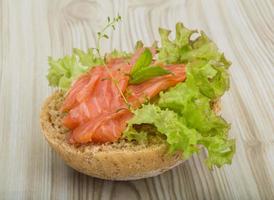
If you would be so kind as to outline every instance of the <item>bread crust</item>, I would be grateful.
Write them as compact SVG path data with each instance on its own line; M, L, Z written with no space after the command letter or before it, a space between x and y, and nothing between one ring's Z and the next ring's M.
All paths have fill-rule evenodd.
M132 180L155 176L168 170L179 164L183 161L182 156L178 153L171 155L167 154L167 145L164 143L156 145L151 145L141 149L136 143L136 147L118 149L109 147L105 149L98 148L98 145L90 146L79 148L73 145L69 144L65 138L65 136L60 134L51 121L50 110L50 103L60 96L57 91L47 98L42 108L40 116L40 122L43 134L50 145L63 159L68 165L78 171L93 177L110 180Z
M87 175L103 179L112 180L133 180L155 176L168 170L178 165L184 161L183 157L180 153L176 153L173 155L167 154L167 144L165 143L154 144L143 146L136 144L129 146L131 147L114 148L114 144L99 145L93 144L89 144L80 148L70 144L67 141L65 133L60 133L62 131L54 126L54 119L52 119L52 110L56 110L53 112L59 112L58 109L52 109L51 104L55 104L60 96L62 96L59 92L55 92L45 100L40 116L40 122L42 131L46 139L50 145L63 159L68 165L78 171ZM219 103L214 103L213 110L217 113L220 109Z

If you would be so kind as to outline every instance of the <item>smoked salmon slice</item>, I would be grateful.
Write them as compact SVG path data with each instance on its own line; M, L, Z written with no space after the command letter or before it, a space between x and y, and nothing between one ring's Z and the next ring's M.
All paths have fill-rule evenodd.
M123 132L126 127L126 122L134 115L127 109L123 109L116 112L109 114L108 113L102 114L97 118L95 119L91 119L85 123L73 130L69 141L72 143L85 143L93 141L94 142L104 143L105 142L111 142L115 141L121 137L121 133Z
M77 95L88 82L90 78L89 75L84 75L80 77L73 85L65 99L61 108L61 110L62 112L67 111L71 109L78 104L76 99Z
M70 143L84 144L90 142L104 143L105 142L113 142L118 140L125 129L128 121L133 115L124 99L125 96L128 102L132 106L131 108L136 109L142 105L146 100L154 97L162 91L174 86L178 83L185 80L186 77L185 66L181 64L166 66L164 68L172 72L172 74L156 77L137 85L129 85L129 74L134 62L136 59L136 53L128 63L120 59L118 60L112 60L104 66L93 67L88 73L80 77L73 85L66 97L61 110L69 113L64 117L63 122L65 126L72 130L69 140ZM140 56L141 50L137 51ZM124 97L120 94L123 93Z

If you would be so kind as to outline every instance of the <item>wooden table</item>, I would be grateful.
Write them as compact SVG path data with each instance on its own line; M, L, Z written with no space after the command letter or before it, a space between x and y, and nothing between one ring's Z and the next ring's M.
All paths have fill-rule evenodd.
M149 1L111 0L92 1L78 0L74 1L58 0L1 0L0 5L1 11L0 74L0 199L166 199L248 199L274 199L274 110L273 76L274 58L274 0L190 0L172 1L154 0ZM47 60L48 55L56 57L71 53L73 47L87 48L95 45L96 32L104 23L107 17L115 15L119 12L123 19L120 28L111 34L111 41L104 42L104 50L109 50L114 48L132 50L135 41L141 39L148 45L160 37L157 31L159 26L174 29L176 21L183 21L187 26L204 30L217 44L220 48L233 63L230 69L231 77L231 89L223 98L223 116L232 123L231 136L237 138L237 152L232 165L210 172L203 163L205 152L194 156L178 167L155 178L126 182L117 182L105 181L89 177L79 173L66 166L62 160L51 150L42 136L39 125L39 112L42 101L52 92L45 77L48 69Z

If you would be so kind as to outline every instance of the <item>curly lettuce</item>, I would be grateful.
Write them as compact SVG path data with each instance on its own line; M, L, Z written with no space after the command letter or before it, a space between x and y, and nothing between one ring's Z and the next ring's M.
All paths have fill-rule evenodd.
M180 83L166 92L160 94L160 98L157 104L162 108L167 108L174 111L179 114L183 116L188 127L194 128L198 131L204 135L213 136L217 134L221 135L225 135L228 131L230 127L225 121L224 119L219 116L217 116L211 108L210 103L211 100L207 97L200 93L199 88L195 85L195 81L190 73L186 82Z
M56 60L51 57L48 58L48 62L50 67L48 73L47 77L50 86L57 87L62 90L67 91L70 87L72 82L76 79L82 74L86 72L92 67L94 66L103 64L103 59L95 55L93 49L88 49L87 53L77 48L73 49L73 54L70 56L66 56L62 58Z
M125 131L125 135L130 133L131 137L134 130L133 125L149 124L153 124L157 129L160 133L164 134L167 138L167 142L170 148L170 153L175 151L180 150L184 152L184 157L187 158L194 153L198 151L198 149L196 145L199 138L200 137L198 133L195 129L188 128L185 124L183 119L176 113L172 111L168 110L163 110L159 107L155 105L150 104L148 105L143 105L143 107L134 111L134 116L130 121L129 119L127 130ZM136 132L135 135L139 135ZM144 133L141 134L144 135Z
M172 110L182 117L187 127L194 129L200 134L200 138L197 144L202 145L207 149L208 153L208 157L206 161L207 164L211 169L213 165L220 167L225 164L230 164L233 156L235 152L235 141L228 138L228 133L230 126L222 117L215 114L210 105L211 99L205 96L199 91L199 87L197 87L195 80L191 74L189 74L186 83L181 83L176 86L168 91L160 94L160 98L158 104L159 108Z
M187 71L193 75L201 93L206 96L212 99L217 98L223 95L225 91L229 90L229 75L227 71L228 68L231 64L218 49L215 43L213 42L202 32L199 35L198 32L194 30L190 30L184 27L183 23L176 23L176 37L174 40L170 40L169 37L171 31L164 29L160 28L159 31L161 38L161 42L162 46L159 50L159 54L158 56L159 60L168 64L185 63L187 66Z
M109 59L122 58L126 59L130 59L132 55L132 53L129 53L124 51L120 51L116 49L114 49L111 53L107 54L107 58Z
M214 127L214 131L204 133L197 130L196 128L188 126L187 120L187 116L182 115L168 109L164 109L156 105L150 104L144 105L141 108L134 111L134 117L130 120L129 120L127 128L124 133L124 137L130 140L135 140L140 143L147 139L149 133L139 132L134 129L134 125L150 124L156 127L158 132L166 136L166 140L169 147L169 152L172 153L179 151L183 152L184 159L188 158L193 154L199 151L198 147L202 145L206 148L208 153L208 157L205 161L207 165L210 169L214 166L220 167L226 164L230 164L233 156L235 152L235 141L231 139L227 139L227 133L217 134L218 129L223 129L223 126L219 127L217 123Z
M190 30L184 27L182 23L177 23L176 28L176 36L174 40L169 39L170 30L159 28L161 39L161 46L159 49L158 60L167 64L185 63L187 71L186 81L178 84L174 87L160 94L157 102L153 105L145 105L134 112L134 116L128 123L128 127L124 134L126 137L128 133L132 134L130 140L137 138L140 140L146 135L142 132L142 138L137 136L138 132L134 127L135 125L150 124L155 127L159 133L166 136L168 145L171 152L179 151L183 152L183 156L186 158L199 150L198 147L202 146L206 148L208 156L205 162L210 169L214 166L220 167L226 164L230 164L235 152L235 141L228 138L228 133L230 126L222 117L217 115L211 108L211 102L221 97L229 87L229 75L227 70L231 63L227 60L214 43L202 32L200 34L195 30Z

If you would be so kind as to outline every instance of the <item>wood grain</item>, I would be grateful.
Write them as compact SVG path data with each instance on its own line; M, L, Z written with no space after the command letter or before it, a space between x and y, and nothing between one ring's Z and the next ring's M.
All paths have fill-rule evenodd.
M259 1L255 0L184 0L178 1L150 0L152 1L114 0L87 1L83 0L23 0L19 1L0 0L1 25L0 30L0 170L0 199L143 199L254 199L274 199L274 107L273 103L274 49L274 2L270 0ZM218 45L233 62L231 69L231 90L223 97L223 116L232 123L231 136L237 138L237 151L233 164L210 172L203 164L205 152L196 155L175 169L154 178L128 182L117 182L105 181L85 176L67 167L49 147L41 134L38 121L41 102L52 92L48 87L45 76L47 72L47 55L56 57L71 53L72 47L86 48L94 46L96 32L105 21L107 16L115 16L118 12L123 18L121 25L115 32L111 33L111 42L105 41L102 48L106 51L115 48L126 50L132 49L135 41L141 39L148 45L159 38L157 31L159 26L173 29L176 21L183 21L187 26L204 30Z

